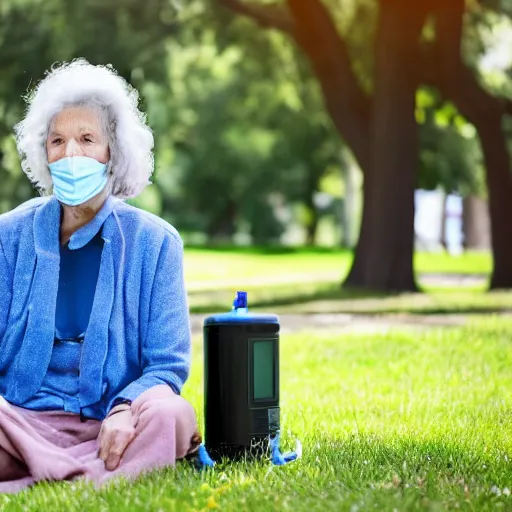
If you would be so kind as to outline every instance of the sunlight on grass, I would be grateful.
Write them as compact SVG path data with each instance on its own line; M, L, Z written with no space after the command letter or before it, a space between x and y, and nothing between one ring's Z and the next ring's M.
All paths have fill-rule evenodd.
M302 249L293 251L284 249L280 250L248 249L216 250L193 248L185 248L185 268L188 291L213 290L221 288L260 286L264 284L275 285L290 283L301 283L314 282L318 283L335 282L340 283L348 272L352 259L352 253L345 250L328 251ZM460 273L488 275L491 271L492 261L489 253L467 253L460 256L451 256L443 253L435 254L416 254L415 259L415 268L418 273Z
M296 253L266 254L225 251L220 252L197 249L187 249L185 255L185 264L186 280L189 291L224 288L240 286L249 287L266 283L273 285L282 283L313 282L327 282L340 281L348 270L351 254L347 252L325 253Z
M14 497L0 496L0 505L4 511L40 510L123 511L147 510L154 511L209 510L244 511L297 510L301 511L424 510L456 509L483 510L510 509L512 505L511 431L512 381L511 321L490 318L465 328L439 329L422 332L393 330L385 334L362 335L358 334L343 335L325 332L308 332L281 337L281 397L283 440L285 447L291 446L294 436L300 437L304 445L304 459L285 467L271 467L267 461L221 464L213 472L197 473L187 464L180 464L177 470L160 471L144 477L134 484L121 481L98 492L84 484L44 485ZM195 339L192 375L183 392L198 410L202 410L202 352L200 339Z
M414 258L415 270L420 273L444 273L477 274L490 274L492 270L492 258L490 253L486 252L467 252L455 257L445 253L416 253Z
M207 313L229 309L236 290L248 291L250 305L259 309L270 309L280 312L326 313L330 312L367 313L403 312L434 313L498 311L512 307L512 294L483 294L487 287L487 277L493 264L488 253L467 253L457 257L444 254L417 254L415 260L421 283L427 294L409 294L386 296L382 294L370 294L355 290L339 288L349 268L352 256L350 252L341 250L297 249L230 248L219 250L188 248L185 254L186 279L191 313ZM477 281L455 287L457 282L422 281L422 275L464 274L477 277Z

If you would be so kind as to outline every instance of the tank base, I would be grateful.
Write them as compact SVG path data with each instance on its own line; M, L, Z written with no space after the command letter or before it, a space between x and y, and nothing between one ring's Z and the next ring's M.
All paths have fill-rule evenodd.
M254 438L250 446L223 443L219 445L212 446L206 445L209 455L216 461L220 461L224 458L233 461L237 461L247 459L260 459L269 456L269 442L267 437L263 438Z

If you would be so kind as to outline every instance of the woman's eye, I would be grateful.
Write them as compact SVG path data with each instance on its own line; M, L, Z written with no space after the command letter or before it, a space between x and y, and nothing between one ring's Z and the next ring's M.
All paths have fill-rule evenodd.
M93 142L92 138L88 137L84 137L85 142L89 143L93 143Z
M54 139L52 141L53 146L54 145L59 145L63 142L62 139L58 138Z

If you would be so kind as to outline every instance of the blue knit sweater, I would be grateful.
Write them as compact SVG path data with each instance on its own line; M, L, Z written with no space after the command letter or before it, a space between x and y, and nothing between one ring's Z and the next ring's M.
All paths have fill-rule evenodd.
M23 403L23 407L35 410L62 410L75 413L81 413L79 397L80 372L79 368L84 336L88 326L98 279L102 251L104 244L100 231L90 242L80 249L71 250L67 244L60 247L60 267L56 314L56 337L48 369L39 391Z
M181 239L174 228L159 218L110 196L92 221L74 233L69 242L70 249L83 248L99 231L102 225L103 248L97 286L90 319L81 353L78 401L83 415L102 420L116 397L133 400L153 385L166 384L179 392L188 376L190 364L190 332L186 294L183 276L183 249ZM34 199L0 217L0 394L12 403L22 406L39 391L50 362L54 340L60 262L59 239L61 209L56 197Z

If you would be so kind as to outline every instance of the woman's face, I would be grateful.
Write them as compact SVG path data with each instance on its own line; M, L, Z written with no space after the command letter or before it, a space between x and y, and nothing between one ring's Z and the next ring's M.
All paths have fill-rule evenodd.
M46 143L47 157L49 164L66 157L81 156L92 158L102 163L107 163L110 158L108 139L104 131L99 114L91 108L77 106L65 108L55 116L51 125Z

